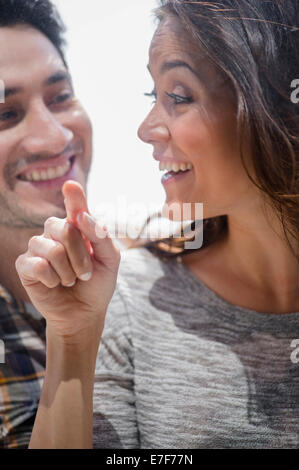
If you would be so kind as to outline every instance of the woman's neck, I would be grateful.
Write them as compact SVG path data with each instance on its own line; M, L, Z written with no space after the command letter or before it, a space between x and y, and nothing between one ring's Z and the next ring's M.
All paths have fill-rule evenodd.
M255 213L255 223L251 223L247 212L246 217L228 216L228 233L223 239L200 251L183 257L184 264L200 279L209 287L230 303L261 312L282 313L299 312L299 263L289 247L283 235L283 230L272 217L272 227L264 217L259 217Z

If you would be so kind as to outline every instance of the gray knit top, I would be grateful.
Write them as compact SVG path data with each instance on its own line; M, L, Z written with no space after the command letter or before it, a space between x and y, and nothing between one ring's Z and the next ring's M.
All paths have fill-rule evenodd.
M272 314L258 312L230 304L205 285L178 258L163 262L143 247L123 252L116 289L108 309L104 331L99 350L96 367L94 399L94 448L141 448L164 449L227 448L299 448L299 312L284 314Z

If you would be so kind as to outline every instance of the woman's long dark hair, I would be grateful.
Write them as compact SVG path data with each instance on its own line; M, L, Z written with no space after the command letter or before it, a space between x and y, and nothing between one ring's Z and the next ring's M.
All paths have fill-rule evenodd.
M241 145L240 152L242 163L250 179L262 192L277 214L282 224L286 240L295 256L299 255L290 242L289 236L299 243L299 105L291 97L294 90L291 85L295 79L299 79L299 0L233 0L205 1L161 0L155 16L161 21L170 15L180 20L187 34L197 42L199 51L205 51L220 72L225 74L234 88L237 99L238 113L238 128ZM129 248L144 246L158 256L165 258L188 254L191 250L184 250L185 239L190 239L185 229L181 238L169 238L141 241L141 235L144 228L153 218L162 215L158 213L148 219L136 240L131 240ZM228 226L227 215L203 220L203 248L217 240L227 233ZM255 179L248 173L245 165L242 145L248 138L251 145ZM190 234L194 229L196 220L190 225Z

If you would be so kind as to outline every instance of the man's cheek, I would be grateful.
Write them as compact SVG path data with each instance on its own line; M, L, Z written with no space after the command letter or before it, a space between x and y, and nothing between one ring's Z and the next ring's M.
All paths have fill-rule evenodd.
M69 127L72 131L74 135L75 139L80 138L83 142L85 154L86 159L90 159L92 151L92 127L91 122L86 113L82 110L78 110L73 113L73 117L72 121L69 125ZM87 163L90 164L90 162Z
M3 175L3 169L4 168L0 167L0 193L3 194L4 194L13 190L13 189L4 178Z
M85 134L87 138L91 139L92 130L92 126L91 121L83 108L76 108L72 113L70 117L71 118L70 125L74 130L74 131L79 133L80 134Z

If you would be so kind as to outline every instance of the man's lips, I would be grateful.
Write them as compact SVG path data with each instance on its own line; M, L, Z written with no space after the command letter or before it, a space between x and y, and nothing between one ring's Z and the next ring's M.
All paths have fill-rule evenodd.
M56 192L61 189L65 181L70 179L76 181L78 177L78 168L76 164L76 156L70 158L68 162L64 171L58 170L64 168L62 167L57 167L57 170L53 169L54 173L49 173L53 167L47 169L49 170L44 170L45 174L42 172L38 173L38 170L34 170L30 177L30 173L27 173L27 178L20 177L16 178L16 183L15 188L17 188L17 191L23 191L26 186L26 197L29 197L32 187L34 191L39 190L46 191L47 195L53 190Z
M22 170L22 171L17 170L19 171L14 175L19 179L20 179L26 175L31 173L35 171L46 171L49 169L59 167L65 165L72 157L72 161L76 155L72 152L68 152L63 154L58 157L53 157L50 159L39 161L33 164L24 166ZM20 167L22 163L23 162L20 162Z

